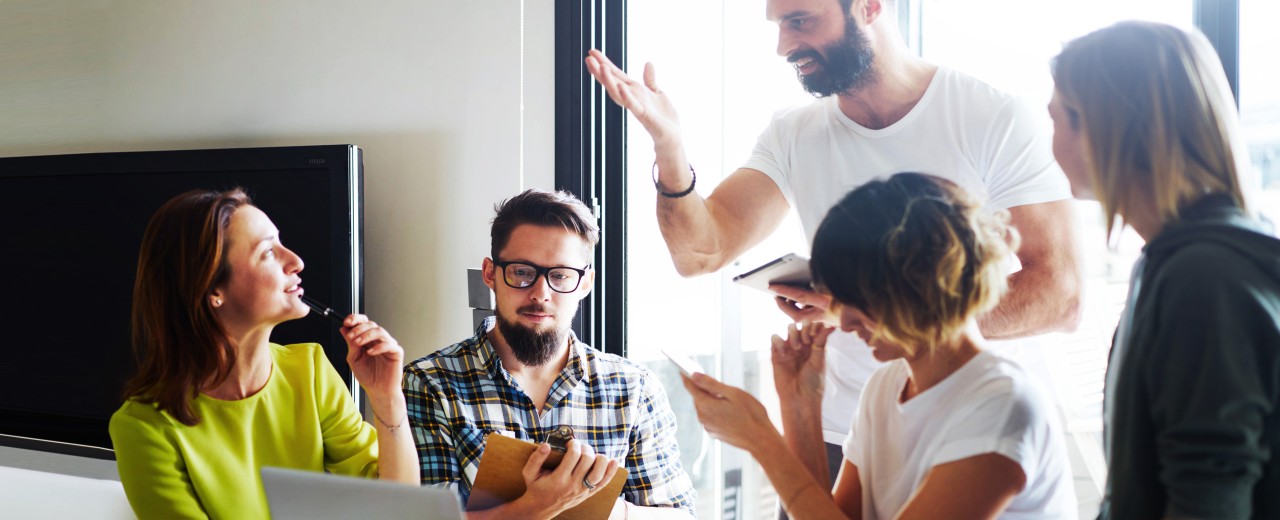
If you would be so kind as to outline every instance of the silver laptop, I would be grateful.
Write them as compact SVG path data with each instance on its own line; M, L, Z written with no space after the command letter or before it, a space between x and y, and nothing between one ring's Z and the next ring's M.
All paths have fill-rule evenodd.
M269 467L263 467L261 473L271 515L274 520L346 520L364 518L392 519L463 520L458 500L452 490L411 486L399 483L332 475L315 472Z

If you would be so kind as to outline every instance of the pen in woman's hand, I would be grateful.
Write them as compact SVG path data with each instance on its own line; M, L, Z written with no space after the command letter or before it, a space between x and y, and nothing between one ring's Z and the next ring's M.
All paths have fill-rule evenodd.
M344 322L344 317L340 315L330 308L313 299L308 297L305 294L300 296L301 301L309 307L316 313L327 318L342 327Z

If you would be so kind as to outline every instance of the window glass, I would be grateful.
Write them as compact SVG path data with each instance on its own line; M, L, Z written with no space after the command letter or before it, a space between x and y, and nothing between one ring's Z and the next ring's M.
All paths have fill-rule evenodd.
M719 273L683 279L676 272L654 217L656 196L651 177L654 155L651 139L634 118L629 118L627 143L628 191L628 356L651 367L666 386L677 416L683 461L697 486L699 518L733 518L735 512L763 518L771 515L776 501L766 478L745 453L712 442L698 423L690 398L681 385L677 368L659 353L661 348L674 348L693 357L713 375L754 393L777 415L768 354L769 336L785 329L788 320L774 305L770 295L730 283L731 277L790 251L807 256L808 249L795 216L789 217L774 236ZM639 79L646 62L654 62L658 83L678 109L688 158L697 175L697 192L706 197L726 175L746 162L757 137L776 110L813 100L800 87L792 67L775 54L776 26L765 20L765 0L735 0L731 2L693 2L674 0L628 1L628 73Z
M1274 29L1274 21L1280 18L1280 3L1268 0L1241 0L1240 5L1240 48L1239 98L1241 114L1253 170L1254 181L1262 188L1259 197L1253 202L1273 224L1280 223L1280 72L1275 65L1275 51L1280 48L1280 34Z

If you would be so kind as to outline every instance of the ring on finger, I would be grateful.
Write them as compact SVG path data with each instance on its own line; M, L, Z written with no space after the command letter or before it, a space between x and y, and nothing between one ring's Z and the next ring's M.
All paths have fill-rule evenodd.
M586 477L583 477L582 482L583 486L589 490L593 490L596 488L598 484L593 484L589 482L588 481Z

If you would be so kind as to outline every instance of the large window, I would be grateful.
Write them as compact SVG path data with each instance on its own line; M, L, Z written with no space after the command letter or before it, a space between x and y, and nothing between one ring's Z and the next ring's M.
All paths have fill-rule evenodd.
M1280 3L1270 0L1241 0L1240 5L1240 48L1239 99L1242 119L1252 163L1255 169L1252 173L1262 188L1260 197L1254 202L1271 221L1280 227L1280 71L1275 67L1276 52L1280 47L1280 34L1274 29L1274 22L1280 19Z
M625 219L605 224L604 233L625 236L622 259L601 266L603 278L618 280L625 310L595 327L613 327L624 343L626 355L651 367L666 386L678 419L682 457L699 490L699 518L774 518L776 498L758 466L746 454L711 441L702 430L676 370L660 355L661 348L674 348L693 356L716 377L756 394L777 417L768 353L769 336L782 330L788 322L766 294L730 283L732 276L789 251L807 254L808 248L793 212L770 239L719 273L688 279L677 276L654 218L655 193L649 176L654 154L647 134L632 118L610 120L609 104L596 97L585 103L608 122L593 131L622 137L621 151L602 144L583 152L591 188L586 200L603 199L602 184L624 194L615 204L625 206ZM698 176L698 191L706 196L724 176L743 164L774 111L813 100L801 90L791 67L775 54L776 27L764 19L765 0L723 0L711 2L598 0L625 22L625 35L605 51L637 78L646 61L656 64L657 81L679 110L688 157ZM1060 0L1036 3L1017 0L898 0L905 33L912 48L931 61L956 68L1043 108L1053 92L1048 62L1067 40L1122 19L1148 19L1190 27L1195 12L1214 12L1209 0ZM1131 265L1143 244L1130 230L1107 242L1098 205L1082 202L1076 206L1088 278L1084 322L1077 333L1049 335L1040 340L1068 432L1082 518L1093 518L1105 472L1100 446L1102 382L1107 349L1121 308ZM1280 39L1264 24L1280 13L1271 0L1241 0L1240 100L1258 180L1267 188L1259 207L1280 214L1280 78L1266 62L1269 49L1280 48ZM1233 16L1219 22L1213 38L1235 38L1236 27Z
M679 418L679 438L685 462L699 489L699 518L733 518L738 511L748 518L769 518L776 502L766 479L746 454L711 441L698 423L688 393L680 386L678 373L662 356L658 349L674 347L691 354L714 375L731 384L746 388L776 410L768 352L769 336L784 329L789 320L776 309L769 294L740 287L727 281L735 274L787 252L808 253L798 222L791 217L767 243L750 251L722 273L686 279L677 275L654 218L655 193L649 174L654 158L651 140L633 118L628 120L626 156L629 216L626 225L628 239L627 330L628 356L649 365L664 380ZM792 68L775 54L776 28L764 19L765 0L694 2L678 0L650 0L628 3L627 62L631 71L640 71L646 61L654 63L659 83L678 108L690 163L697 172L699 192L706 196L727 173L742 165L775 109L813 101L799 86Z

